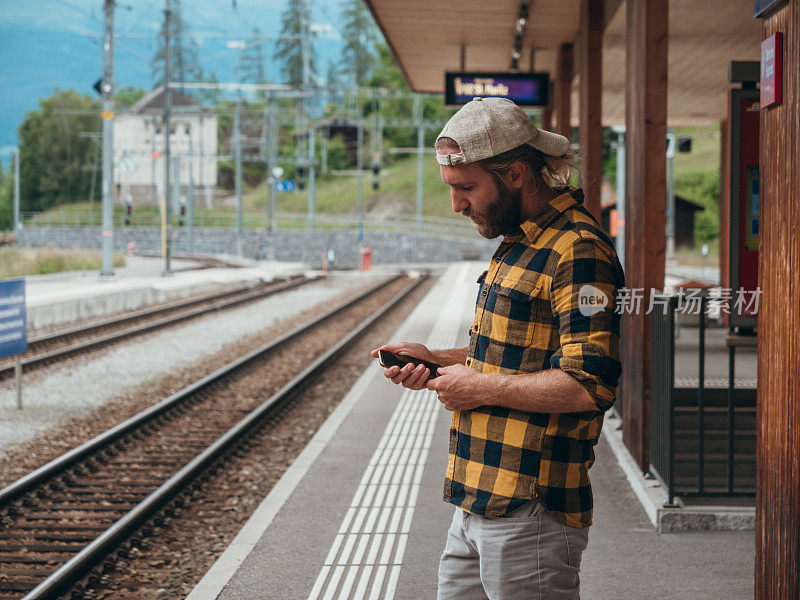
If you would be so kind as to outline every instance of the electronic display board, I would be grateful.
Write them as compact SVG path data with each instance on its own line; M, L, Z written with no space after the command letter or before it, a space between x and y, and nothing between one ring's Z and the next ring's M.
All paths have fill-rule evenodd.
M445 105L452 107L462 106L476 97L503 97L511 100L520 106L535 107L546 107L549 102L549 73L455 72L446 72L445 77Z

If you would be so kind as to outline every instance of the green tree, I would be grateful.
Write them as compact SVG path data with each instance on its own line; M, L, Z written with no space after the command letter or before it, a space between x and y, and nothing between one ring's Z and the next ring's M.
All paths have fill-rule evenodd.
M80 133L99 131L99 115L75 113L75 109L82 111L99 111L99 102L72 90L58 92L49 98L40 100L40 109L28 112L18 130L20 142L20 185L24 193L22 211L37 211L86 198L90 187L91 173L89 168L94 150L93 141Z
M192 36L188 25L182 15L182 9L180 0L172 0L170 27L171 75L172 81L183 82L190 82L203 81L203 72L199 60L199 46L197 42ZM157 39L157 50L151 61L151 71L155 87L164 84L165 47L164 42L165 23L163 21Z
M373 51L373 47L380 39L379 33L370 13L362 0L345 0L345 5L342 13L344 22L342 29L342 34L345 44L342 51L342 61L344 70L352 76L358 86L364 85L369 77L376 62L376 57Z
M259 84L266 83L267 79L266 75L264 41L254 39L242 53L239 74L240 82L247 82ZM253 27L252 34L253 38L259 38L263 35L258 27Z
M298 86L304 83L304 48L303 39L307 41L305 50L308 54L309 78L313 80L316 69L316 54L313 47L314 36L310 29L311 21L309 0L290 0L282 15L282 21L281 34L288 37L281 37L276 44L273 59L279 62L284 80L291 85Z
M128 108L134 104L146 95L146 90L129 86L123 88L117 89L114 99L115 107L118 109L123 109Z
M397 64L389 47L385 42L379 42L374 46L377 53L377 63L371 76L367 81L367 86L372 87L381 87L402 90L408 90L408 86L404 76L400 68Z
M8 171L3 168L2 162L0 162L0 230L8 230L12 228L13 224L13 172L10 168Z

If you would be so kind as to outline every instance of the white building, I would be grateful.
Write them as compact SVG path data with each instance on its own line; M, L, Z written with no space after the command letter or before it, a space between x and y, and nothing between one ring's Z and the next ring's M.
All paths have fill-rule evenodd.
M156 200L164 191L165 171L163 119L164 103L164 86L155 89L127 110L116 115L114 121L114 179L120 200L131 197L135 204ZM211 192L217 181L217 117L180 92L172 90L170 151L173 164L170 172L171 184L175 182L175 175L178 171L181 190L178 196L186 196L191 179L195 187L195 199L205 197L207 203L211 202ZM181 200L175 197L175 205Z

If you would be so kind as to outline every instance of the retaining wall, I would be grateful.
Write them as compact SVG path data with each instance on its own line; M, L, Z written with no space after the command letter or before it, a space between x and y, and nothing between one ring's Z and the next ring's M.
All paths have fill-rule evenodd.
M497 241L452 239L401 232L365 232L363 244L372 246L372 264L444 262L465 259L489 259L497 245ZM321 253L333 248L335 252L335 265L342 267L358 267L360 242L356 231L334 231L318 229L297 231L277 231L274 235L274 255L269 257L279 261L303 262L318 266ZM99 227L24 227L18 240L21 247L39 247L51 245L60 248L78 247L101 249L101 231ZM235 230L214 228L193 230L193 252L203 254L238 254L238 242ZM156 228L123 228L115 230L114 249L118 252L125 252L129 241L134 241L136 253L160 253L160 230ZM268 233L263 230L246 230L241 241L243 256L250 258L265 258L269 256ZM172 229L172 250L176 253L189 253L186 229Z

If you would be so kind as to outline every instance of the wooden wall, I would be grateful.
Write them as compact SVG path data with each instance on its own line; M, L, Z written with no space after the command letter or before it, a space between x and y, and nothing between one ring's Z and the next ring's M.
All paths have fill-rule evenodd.
M761 110L759 284L763 292L758 318L758 423L756 527L755 598L780 600L800 598L800 238L800 78L800 0L792 0L763 22L763 38L777 31L783 32L783 99L780 105Z

